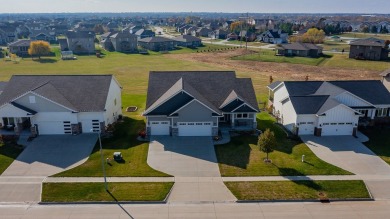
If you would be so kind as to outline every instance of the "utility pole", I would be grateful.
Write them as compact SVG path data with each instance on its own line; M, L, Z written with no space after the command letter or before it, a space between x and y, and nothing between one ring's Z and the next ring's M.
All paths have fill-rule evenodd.
M247 27L246 34L246 38L245 36L246 42L246 51L248 47L248 29ZM248 12L247 13L247 25L249 25L249 21Z
M247 11L246 16L243 16L239 18L240 22L240 36L241 34L240 39L240 47L242 47L242 30L243 22L247 23L244 25L246 25L245 32L246 30L245 35L245 43L246 45L245 46L247 51L248 45L248 32L249 28L248 28L250 20L249 21L250 17L249 19L249 14Z

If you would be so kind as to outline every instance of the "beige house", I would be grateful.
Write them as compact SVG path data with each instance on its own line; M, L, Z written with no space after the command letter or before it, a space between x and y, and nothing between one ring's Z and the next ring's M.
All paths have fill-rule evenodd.
M59 39L59 43L60 45L61 51L73 51L74 54L91 54L95 52L95 35L93 32L83 31L79 31L77 32L73 31L69 31L64 35L66 35L66 39Z

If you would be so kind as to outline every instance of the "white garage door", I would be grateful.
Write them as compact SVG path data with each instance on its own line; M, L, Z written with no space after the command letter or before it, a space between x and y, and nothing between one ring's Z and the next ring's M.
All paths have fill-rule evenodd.
M212 123L210 122L179 122L178 125L178 135L181 136L211 136L212 134Z
M38 131L40 135L44 135L61 134L71 134L71 131L70 122L42 122L44 121L37 123L38 127Z
M99 120L84 120L80 123L82 123L82 132L85 133L99 132L100 130L100 124Z
M314 131L315 127L313 122L300 122L299 127L299 135L314 135Z
M352 135L353 133L353 124L351 123L324 123L322 126L322 131L321 135L323 136L342 135Z
M169 126L170 128L170 122L165 121L161 121L159 122L151 122L150 126L151 128L151 135L170 135L170 131Z

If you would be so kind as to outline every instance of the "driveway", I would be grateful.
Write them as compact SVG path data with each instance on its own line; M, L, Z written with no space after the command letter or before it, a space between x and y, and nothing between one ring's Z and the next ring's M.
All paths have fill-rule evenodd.
M64 135L40 136L32 141L27 147L7 169L3 173L0 177L0 202L31 202L40 200L40 194L41 184L45 177L61 172L79 165L87 160L97 140L97 136L92 134L85 134L76 136Z
M179 137L159 136L153 138L150 143L148 157L147 161L150 166L155 169L175 176L175 184L168 200L170 202L192 202L209 201L213 202L220 201L234 201L236 199L226 187L223 182L220 174L212 140L210 137Z
M390 199L390 190L388 189L390 185L390 166L370 150L358 140L351 136L336 136L328 137L303 136L302 139L315 154L321 159L327 162L351 172L355 174L365 181L370 191L375 199Z

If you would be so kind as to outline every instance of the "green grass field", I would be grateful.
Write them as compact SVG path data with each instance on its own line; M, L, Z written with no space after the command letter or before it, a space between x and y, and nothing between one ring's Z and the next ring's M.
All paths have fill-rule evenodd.
M271 50L263 50L261 51L256 53L240 56L234 57L231 59L236 60L246 60L251 61L272 62L284 63L295 64L300 64L317 66L324 62L326 62L329 58L329 56L316 58L301 57L295 56L291 57L279 56L275 56L276 52Z
M345 53L348 53L350 49L350 45L345 42L330 41L325 41L323 44L319 44L319 46L323 47L323 51L329 51L342 52L343 48Z
M272 181L270 182L225 182L226 185L239 200L264 200L268 201L281 200L308 200L331 199L353 199L370 198L370 196L363 181Z
M344 33L338 36L342 37L357 38L366 38L373 37L385 40L390 40L390 34L381 34L365 33L358 33L352 32L354 33Z
M258 117L258 127L262 130L269 128L274 132L277 139L277 146L273 152L268 155L273 163L265 163L266 154L257 147L257 137L253 136L233 137L231 142L227 144L215 146L216 153L219 164L220 171L222 176L227 176L231 177L240 176L280 176L315 175L339 175L352 174L344 170L320 160L303 142L287 139L286 135L282 129L274 125L274 119L266 113L262 112ZM301 162L301 155L305 155L305 162Z
M162 183L158 182L152 182L144 183L108 183L108 189L110 193L105 191L103 183L43 183L42 190L42 202L88 202L95 201L93 202L106 201L110 202L121 201L162 201L165 199L173 185L173 182L166 182Z
M390 68L390 60L386 61L376 61L362 60L350 59L348 56L348 51L343 54L326 54L325 56L317 58L301 57L293 56L295 57L275 56L275 51L267 50L261 50L260 52L239 56L233 57L232 60L246 60L250 61L271 62L308 65L347 69L355 69L377 71L383 71ZM339 47L342 48L343 46Z
M332 58L327 60L323 62L321 66L328 67L340 68L345 69L353 69L366 70L379 71L377 72L383 71L389 68L390 68L390 60L388 61L379 61L361 60L349 59L348 54L348 53L343 55L339 54L334 54Z

